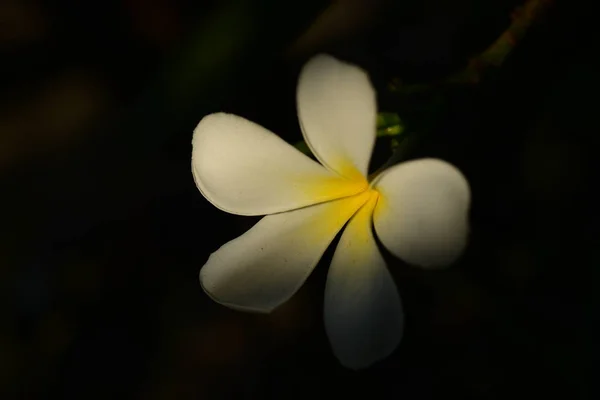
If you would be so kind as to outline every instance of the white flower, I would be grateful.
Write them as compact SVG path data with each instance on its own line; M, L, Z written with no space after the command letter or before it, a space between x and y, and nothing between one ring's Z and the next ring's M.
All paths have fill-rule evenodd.
M338 232L348 223L337 247L328 273L324 303L325 327L334 353L344 366L354 369L364 368L389 355L399 344L403 329L403 313L399 293L373 237L372 225L384 246L393 254L410 264L426 267L438 267L452 263L462 252L467 241L470 192L466 179L455 167L438 159L422 159L403 163L384 170L372 183L367 180L367 171L376 136L376 95L364 70L321 54L308 62L301 73L297 90L298 116L305 141L321 164L310 159L268 130L238 116L221 113L205 116L194 131L192 166L195 181L202 195L220 210L239 215L267 215L246 233L224 245L211 255L200 271L200 282L206 293L217 302L234 309L268 313L288 300L303 284Z

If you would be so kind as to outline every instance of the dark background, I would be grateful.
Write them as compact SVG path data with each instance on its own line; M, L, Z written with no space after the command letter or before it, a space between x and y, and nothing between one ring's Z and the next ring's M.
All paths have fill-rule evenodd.
M480 399L535 398L552 395L573 399L591 399L591 274L600 262L594 249L598 220L591 173L596 145L598 76L590 61L592 26L574 2L555 2L512 51L506 62L475 84L411 94L391 93L386 83L398 77L406 84L435 82L465 67L469 59L484 50L507 28L519 0L338 1L334 17L312 33L304 33L330 3L323 1L154 1L130 0L97 2L1 0L0 13L0 399L127 399L328 398L344 397L422 399L452 397ZM386 255L404 301L407 326L402 344L390 358L363 372L342 369L329 349L322 322L322 298L331 247L306 284L291 301L270 315L241 314L213 303L200 289L198 271L212 251L245 231L258 219L225 214L208 203L195 188L190 171L191 133L204 114L217 111L233 112L267 127L292 143L301 139L295 114L295 87L299 69L312 53L325 51L366 68L378 90L380 110L398 112L415 138L406 157L438 156L458 165L469 178L473 192L471 245L461 261L448 270L432 272L412 268ZM389 147L381 141L374 164L385 162Z

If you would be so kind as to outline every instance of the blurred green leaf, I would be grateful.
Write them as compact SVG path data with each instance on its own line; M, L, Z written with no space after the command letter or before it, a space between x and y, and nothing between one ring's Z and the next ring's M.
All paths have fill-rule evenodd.
M293 146L297 149L306 155L310 156L311 157L313 156L311 151L305 141L299 141Z
M401 123L400 117L396 113L384 112L380 112L377 116L377 128L380 129L396 125L400 125Z

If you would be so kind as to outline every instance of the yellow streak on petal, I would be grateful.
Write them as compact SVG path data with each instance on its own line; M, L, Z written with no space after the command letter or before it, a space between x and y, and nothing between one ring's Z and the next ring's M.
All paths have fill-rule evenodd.
M316 224L312 224L306 227L305 237L312 239L317 239L329 236L335 236L343 226L369 199L371 195L370 191L364 191L359 194L332 202L327 204L328 210L324 213L322 218L318 220Z
M338 199L355 195L363 192L368 189L368 182L365 178L352 180L334 176L328 178L318 177L297 176L290 179L294 186L309 194L314 199L316 203Z
M371 222L374 210L378 204L380 197L379 193L372 189L364 193L368 196L366 201L362 207L356 213L348 227L349 231L345 235L351 235L351 247L352 251L355 255L352 259L359 260L363 260L371 258L366 254L372 251L374 242Z

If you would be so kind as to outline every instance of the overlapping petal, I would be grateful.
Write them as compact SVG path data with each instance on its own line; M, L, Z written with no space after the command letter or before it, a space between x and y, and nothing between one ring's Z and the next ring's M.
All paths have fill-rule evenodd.
M372 215L377 199L377 193L372 192L369 201L354 215L343 233L333 258L328 274L325 293L324 310L325 327L334 353L343 366L354 369L364 368L386 357L393 352L401 340L403 328L403 313L401 301L396 286L374 239L371 227Z
M310 60L304 67L300 75L297 91L297 100L298 116L305 140L319 161L346 178L360 180L367 176L368 168L376 133L376 94L365 71L356 66L345 63L326 55L318 55Z
M366 182L354 182L340 177L301 153L267 129L245 119L231 114L218 113L205 116L194 131L192 161L192 170L196 184L203 195L217 208L230 213L242 215L262 215L286 211L352 195L361 192L366 186Z
M210 256L207 262L200 271L200 281L204 290L214 300L228 307L248 311L269 312L289 299L305 281L335 236L348 220L368 199L369 193L362 193L354 196L283 213L266 216L246 233L224 245Z
M421 159L403 163L384 171L375 183L374 187L381 195L374 212L374 224L377 235L388 250L398 257L411 264L426 267L440 267L449 265L459 257L466 246L468 235L468 214L470 203L470 190L467 180L460 171L449 163L436 159Z

